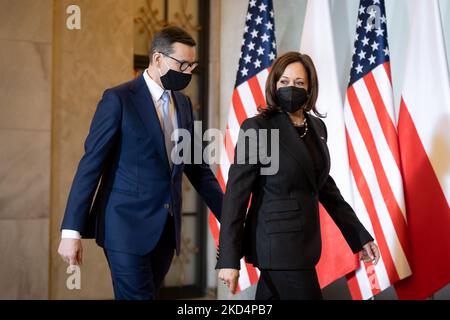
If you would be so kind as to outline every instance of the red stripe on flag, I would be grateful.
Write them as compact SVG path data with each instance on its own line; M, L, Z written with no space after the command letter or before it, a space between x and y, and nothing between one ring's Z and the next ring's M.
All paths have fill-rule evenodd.
M449 235L450 225L450 208L421 140L407 107L402 98L400 108L398 128L405 190L405 196L408 218L409 235L412 254L410 260L413 274L395 285L398 297L402 299L422 299L426 298L450 282L450 239Z
M383 65L384 68L386 73L387 73L389 79L392 86L392 78L391 73L390 62L385 62Z
M363 299L362 295L358 282L356 275L356 272L353 272L346 276L347 280L347 284L353 300L361 300Z
M342 234L324 207L319 203L319 210L321 234L327 236L322 238L322 254L316 268L320 286L322 288L328 285L337 279L341 278L354 270L360 265L357 259L346 242Z
M215 243L217 249L219 245L219 237L220 231L217 220L211 211L209 211L209 224Z
M228 125L227 125L226 129L224 142L225 144L225 148L230 164L233 164L234 162L234 145L232 140L231 137L230 131Z
M226 190L226 184L223 177L222 171L220 167L219 166L217 172L216 177L221 188L224 193Z
M386 269L391 284L399 280L399 276L395 267L395 265L381 226L369 187L358 162L356 156L348 131L346 129L346 134L350 166L357 185L358 189L367 211L375 234L376 241L378 244Z
M219 237L220 231L219 227L218 222L214 215L210 210L209 212L209 224L215 243L216 247L218 247L219 243ZM222 171L220 167L218 167L216 175L216 178L223 192L225 192L226 189L226 185L223 178Z
M254 266L253 265L246 262L246 267L249 279L251 285L255 284L258 280L258 275L256 270Z
M248 83L253 96L255 103L257 107L264 107L265 105L265 99L262 90L258 81L257 76L255 76L248 80Z
M365 117L360 103L353 87L349 87L347 93L349 104L360 132L363 139L372 162L380 189L382 195L398 237L404 252L408 257L408 249L409 245L407 237L407 225L400 208L394 195L388 179L382 165L382 162L378 153L375 142L368 123Z
M236 88L233 92L232 101L233 108L238 122L240 127L242 123L248 117L237 89Z
M220 231L217 219L215 217L211 210L210 212L209 210L209 224L212 235L215 242L216 248L218 248L219 242L219 237ZM223 192L225 192L226 188L226 184L224 181L220 166L219 168L218 166L216 174L216 178Z
M374 265L370 262L364 262L364 265L367 276L370 284L370 288L372 292L372 296L374 296L381 292L379 282Z
M381 292L378 278L376 274L375 267L370 263L364 263L364 268L370 284L370 287L373 297ZM362 294L356 274L356 272L351 272L353 273L348 274L346 278L347 280L347 284L353 300L362 300L363 298Z
M372 101L374 105L379 122L386 139L392 154L397 164L399 171L401 171L400 156L399 157L398 139L396 130L393 122L387 110L378 88L372 72L370 72L364 77L364 81L366 85Z

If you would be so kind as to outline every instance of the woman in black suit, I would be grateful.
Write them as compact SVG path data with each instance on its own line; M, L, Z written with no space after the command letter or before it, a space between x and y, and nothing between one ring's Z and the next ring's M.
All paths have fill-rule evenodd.
M259 268L261 272L256 293L256 300L275 299L323 299L315 269L321 253L321 241L319 215L319 200L326 209L342 233L353 252L359 253L362 260L378 263L379 251L371 236L359 221L352 208L344 199L330 174L330 159L326 143L327 137L326 127L315 107L318 94L318 79L312 59L307 55L289 51L274 62L266 83L266 96L267 108L261 109L259 115L245 120L242 124L235 153L234 164L230 167L222 211L218 261L219 277L234 293L237 285L241 259L244 255L247 262ZM268 165L261 155L265 152L278 159L278 170L272 174L262 174ZM267 128L268 138L264 140L261 135L251 135L251 131L258 132ZM266 143L279 133L279 145ZM313 111L317 116L311 115L308 111ZM251 203L247 211L250 195Z

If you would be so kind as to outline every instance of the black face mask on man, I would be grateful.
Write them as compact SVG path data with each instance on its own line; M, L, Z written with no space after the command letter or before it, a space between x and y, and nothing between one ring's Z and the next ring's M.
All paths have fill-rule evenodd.
M277 95L278 101L282 110L291 113L298 111L302 106L304 106L308 99L308 95L306 89L292 86L288 87L280 87L277 91Z
M159 69L160 75L160 79L163 86L166 90L180 91L187 87L191 81L192 75L187 73L179 72L169 68L166 64L168 68L168 72L166 74L162 75L160 70Z

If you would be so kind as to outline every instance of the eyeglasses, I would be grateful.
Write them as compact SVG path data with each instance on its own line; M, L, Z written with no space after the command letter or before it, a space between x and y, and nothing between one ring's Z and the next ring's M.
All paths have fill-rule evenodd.
M185 72L189 67L191 71L195 69L198 65L199 64L198 61L193 61L195 62L190 63L186 61L181 61L165 53L160 52L163 54L163 55L174 60L178 63L179 63L179 68L181 72Z

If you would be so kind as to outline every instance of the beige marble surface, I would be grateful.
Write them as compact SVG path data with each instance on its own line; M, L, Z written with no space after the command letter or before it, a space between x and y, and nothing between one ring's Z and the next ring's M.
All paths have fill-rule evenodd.
M49 210L50 150L50 135L48 131L6 130L0 128L0 219L10 219L47 218Z
M51 44L52 34L52 12L53 0L0 0L0 39L10 39Z
M84 264L82 268L82 290L69 291L65 286L66 276L66 264L62 262L57 253L60 237L60 226L73 176L83 152L83 144L96 106L104 90L133 78L133 19L132 0L75 1L81 8L81 30L67 30L65 23L65 9L72 1L61 0L55 2L53 40L54 40L53 75L52 140L51 196L50 249L50 298L60 299L89 298L107 299L113 297L110 276L103 253L92 241L84 241Z
M49 229L50 165L50 139L52 60L52 12L53 0L0 0L0 161L0 299L48 299Z
M48 218L42 219L13 219L15 220L4 219L0 220L0 255L2 258L0 265L0 299L47 299L48 293Z
M27 41L4 40L0 40L0 82L1 93L0 98L0 108L1 112L0 123L0 128L7 129L50 130L51 90L51 45Z
M79 299L93 299L108 300L113 299L113 291L110 273L107 264L107 262L102 249L95 244L94 240L82 240L83 250L83 263L80 268L80 289L68 289L67 284L68 278L73 275L67 272L67 265L59 256L55 255L57 247L53 247L52 258L50 261L50 268L51 274L49 299L66 299L70 300ZM53 232L51 240L52 244L59 243L60 237L59 232Z

